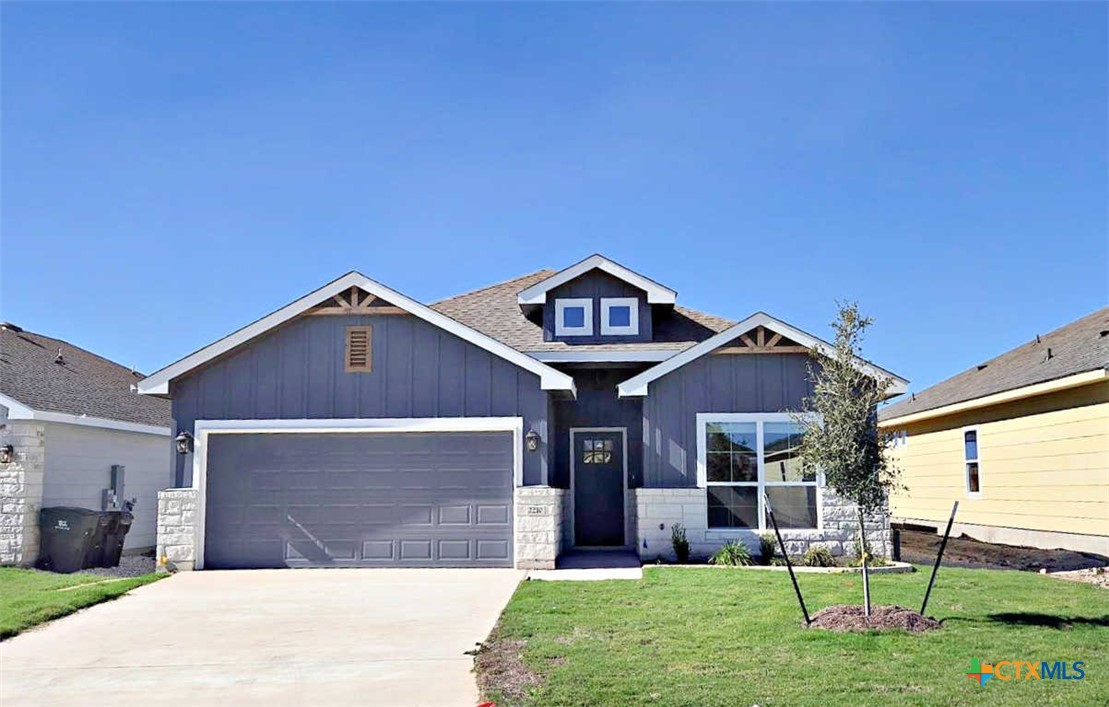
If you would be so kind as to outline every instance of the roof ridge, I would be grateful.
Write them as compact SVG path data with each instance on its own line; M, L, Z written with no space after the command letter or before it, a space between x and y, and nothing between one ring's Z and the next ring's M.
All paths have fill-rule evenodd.
M543 268L533 272L492 284L466 291L437 300L427 306L432 306L471 295L502 286L539 275L555 274L558 272L547 268Z

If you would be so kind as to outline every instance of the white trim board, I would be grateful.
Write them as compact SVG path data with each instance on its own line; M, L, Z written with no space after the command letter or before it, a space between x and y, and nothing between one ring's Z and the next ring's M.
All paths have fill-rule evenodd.
M197 518L194 536L195 546L195 569L204 569L206 509L207 449L208 436L213 434L350 433L486 432L507 431L513 433L513 487L523 486L523 417L490 417L485 418L441 418L307 419L195 420L193 430L194 438L192 488L197 491ZM518 559L515 522L513 528L513 567ZM515 520L515 491L513 491L512 512Z
M675 349L664 350L656 349L623 349L623 350L579 351L531 351L526 353L540 361L550 363L637 362L655 362L664 361L680 352Z
M543 390L568 390L576 395L572 377L401 294L357 272L351 272L260 319L154 373L138 383L139 393L154 395L168 395L170 381L237 347L254 339L336 295L355 287L381 298L423 320L539 376Z
M570 489L570 519L571 547L577 547L576 540L575 494L576 460L575 434L580 432L585 433L599 432L604 433L621 433L623 447L622 454L623 465L622 480L622 493L621 506L624 519L623 526L623 546L628 547L630 516L627 505L628 485L628 468L627 427L573 427L569 429Z
M162 436L171 436L171 428L111 419L56 412L35 410L5 395L0 394L0 404L9 409L7 419L14 420L28 420L75 425Z
M674 304L676 300L676 292L599 254L595 254L519 292L517 299L519 305L539 305L547 303L547 292L594 269L599 269L646 292L648 304Z
M743 334L759 326L789 338L801 345L827 356L835 355L833 345L761 312L757 312L744 320L651 368L619 384L618 389L619 397L638 397L647 395L650 383L724 345ZM871 376L889 376L893 381L885 394L892 396L906 392L908 381L861 358L856 358L854 363L859 370Z

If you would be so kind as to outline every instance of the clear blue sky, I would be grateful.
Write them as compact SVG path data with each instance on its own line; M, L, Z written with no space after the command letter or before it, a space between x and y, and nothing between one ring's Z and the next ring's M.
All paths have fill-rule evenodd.
M675 288L681 303L737 319L761 309L824 337L838 297L856 299L877 321L865 353L922 388L1106 304L1109 299L1109 101L1106 4L736 4L722 5L4 4L2 35L2 180L0 316L150 372L353 268L426 302L546 267L563 267L597 250Z

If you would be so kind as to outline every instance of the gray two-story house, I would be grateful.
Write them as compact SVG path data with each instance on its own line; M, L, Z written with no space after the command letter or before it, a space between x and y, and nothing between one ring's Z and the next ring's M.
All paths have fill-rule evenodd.
M159 554L180 568L344 566L550 566L568 548L635 548L644 559L670 555L672 526L683 523L696 554L707 554L731 538L752 542L767 526L768 500L794 549L821 542L839 555L854 535L853 515L796 458L799 427L792 416L811 389L807 363L830 345L762 312L737 323L679 306L676 291L597 254L558 272L545 270L426 306L354 271L155 373L140 384L140 392L171 398L177 449L174 487L159 500ZM894 378L890 395L903 392L906 381L859 359L861 370ZM873 540L884 547L886 525L876 521Z

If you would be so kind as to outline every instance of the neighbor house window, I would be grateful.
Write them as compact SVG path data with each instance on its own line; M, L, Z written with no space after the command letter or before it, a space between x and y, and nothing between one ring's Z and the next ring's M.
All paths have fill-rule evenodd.
M372 326L346 326L345 333L345 372L372 372Z
M973 495L980 494L979 461L978 442L976 429L964 430L964 448L966 488L968 494Z
M593 307L592 300L587 298L574 298L570 299L558 299L555 303L555 335L560 336L591 336L593 332Z
M627 298L601 298L601 335L638 335L639 331L638 312L638 299L633 297Z
M707 488L708 528L763 530L770 526L764 495L773 509L780 528L814 529L819 527L818 504L818 480L816 470L803 464L799 454L804 428L787 414L717 414L703 413L697 415L699 484Z

